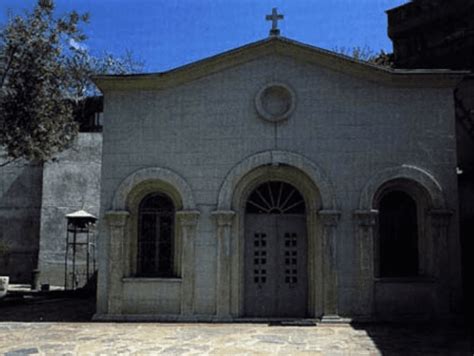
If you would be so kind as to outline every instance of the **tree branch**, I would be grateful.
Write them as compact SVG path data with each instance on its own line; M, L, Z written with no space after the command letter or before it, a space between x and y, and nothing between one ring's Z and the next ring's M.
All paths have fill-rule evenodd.
M0 163L0 168L1 168L18 160L20 158L15 158L8 160L2 163Z
M0 88L3 88L3 86L6 80L7 76L7 74L10 68L12 63L13 63L13 59L17 49L17 47L14 47L10 56L9 62L8 60L0 82Z

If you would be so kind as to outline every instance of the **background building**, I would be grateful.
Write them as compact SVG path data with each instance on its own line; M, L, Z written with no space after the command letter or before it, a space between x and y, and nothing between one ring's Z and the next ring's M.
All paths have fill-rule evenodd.
M17 161L0 169L0 242L3 247L3 252L0 256L0 274L10 276L12 283L30 283L33 269L40 269L40 282L55 285L64 285L64 263L66 240L66 222L65 215L80 209L84 209L98 216L100 197L99 198L102 145L102 97L88 99L78 104L75 112L76 120L80 126L80 131L72 147L62 152L53 160L44 164Z
M470 0L414 0L402 6L387 11L388 19L388 35L393 40L394 65L399 68L441 68L474 70L474 2ZM474 74L465 77L454 90L453 95L455 106L457 148L460 219L460 226L463 257L463 275L466 301L472 301L474 297L472 280L474 279L474 262L472 258L474 254ZM472 303L468 303L473 314Z
M402 68L431 68L472 69L474 65L474 15L474 3L470 0L414 0L403 5L387 11L388 19L388 35L393 42L394 58L395 66Z

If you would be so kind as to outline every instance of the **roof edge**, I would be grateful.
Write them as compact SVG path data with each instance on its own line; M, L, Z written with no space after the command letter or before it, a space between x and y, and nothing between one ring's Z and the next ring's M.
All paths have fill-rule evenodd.
M279 37L270 37L193 62L177 67L165 72L147 73L120 75L101 75L92 77L93 82L102 90L149 89L159 89L193 80L269 54L278 54L296 57L331 69L362 77L374 81L382 81L388 84L403 85L400 81L408 80L404 85L411 86L450 86L457 82L470 73L469 71L455 71L447 69L394 69L376 65L349 57L344 55L286 38L278 36ZM415 84L407 82L420 79L424 82Z

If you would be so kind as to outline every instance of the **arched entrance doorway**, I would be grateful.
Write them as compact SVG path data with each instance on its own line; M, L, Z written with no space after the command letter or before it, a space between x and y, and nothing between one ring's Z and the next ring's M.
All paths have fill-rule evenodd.
M245 209L244 274L244 312L246 317L303 317L307 316L308 294L308 247L306 225L306 208L304 199L300 192L292 185L282 181L268 181L256 187L247 199Z

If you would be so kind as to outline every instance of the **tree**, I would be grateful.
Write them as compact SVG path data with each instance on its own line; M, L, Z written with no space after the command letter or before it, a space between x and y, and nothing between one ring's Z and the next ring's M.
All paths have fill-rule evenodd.
M127 56L118 59L108 54L100 58L90 56L82 43L86 38L80 29L80 25L88 22L88 14L81 15L74 11L64 16L58 18L54 16L54 0L39 0L34 9L23 17L17 16L9 20L8 24L0 31L0 145L5 151L5 160L0 167L21 158L31 161L47 161L57 153L69 146L76 136L78 129L73 116L74 105L80 105L85 96L98 93L89 78L92 74L105 73L121 73L140 69L143 64L132 61L130 52Z
M363 47L357 46L350 49L345 47L338 47L334 48L335 53L336 52L355 59L359 61L364 61L373 64L388 67L393 67L393 54L389 53L385 53L385 51L381 50L378 53L366 46Z
M370 62L377 65L394 68L394 57L393 53L385 53L382 49Z
M78 29L79 22L87 20L87 15L82 16L74 12L60 19L53 19L54 6L52 1L40 0L34 10L24 18L19 16L13 18L2 32L0 37L3 63L0 86L0 143L4 148L9 158L3 165L19 158L25 158L29 160L47 160L70 143L78 129L73 120L71 105L63 99L63 90L67 85L67 79L64 43L68 38L81 43L85 37Z
M100 74L125 74L141 72L144 66L143 62L141 62L135 59L132 52L127 50L124 55L117 57L109 53L105 52L100 56L96 57L89 54L88 50L78 47L74 51L74 55L67 58L67 72L69 85L66 89L67 97L77 102L82 101L85 97L99 95L100 93L95 85L90 79L92 76Z

